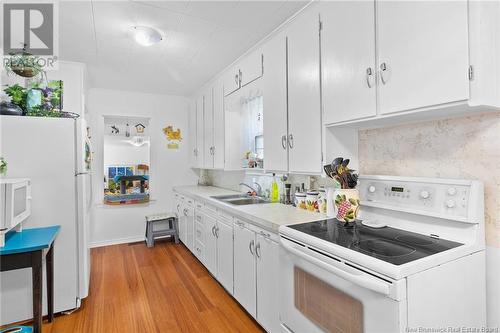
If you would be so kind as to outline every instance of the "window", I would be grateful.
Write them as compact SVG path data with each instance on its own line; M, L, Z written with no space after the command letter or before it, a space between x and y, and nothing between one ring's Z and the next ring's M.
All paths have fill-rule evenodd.
M105 133L104 138L104 203L111 205L135 204L148 202L150 197L149 190L150 139L148 135L148 131L149 119L130 117L114 117L105 117L104 122Z

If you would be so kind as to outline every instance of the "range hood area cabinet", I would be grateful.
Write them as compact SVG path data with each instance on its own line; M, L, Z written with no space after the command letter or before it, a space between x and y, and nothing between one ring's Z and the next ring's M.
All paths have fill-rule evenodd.
M263 75L263 62L264 54L258 49L247 55L239 62L231 67L223 76L223 84L224 96L228 96L238 90L242 87L254 81Z
M319 14L316 6L311 6L294 19L285 29L266 42L264 46L264 114L264 144L265 170L308 174L322 174L322 136L320 95Z
M319 2L322 24L322 52L324 124L329 125L363 122L366 127L392 117L392 123L402 123L406 118L401 116L412 113L412 120L423 120L438 116L447 116L458 111L464 113L474 111L470 106L481 105L500 106L490 102L496 98L489 98L493 93L477 91L476 85L483 85L484 80L494 82L488 86L499 87L491 77L497 75L494 52L490 52L499 37L492 15L498 18L499 5L494 3L458 1L426 2L412 1L338 2Z
M192 158L191 159L191 166L195 168L212 169L224 169L224 118L223 101L222 80L218 80L206 86L201 90L200 94L196 96L194 104L195 114L190 116L190 131L195 133L194 138L191 136L194 145L191 149Z

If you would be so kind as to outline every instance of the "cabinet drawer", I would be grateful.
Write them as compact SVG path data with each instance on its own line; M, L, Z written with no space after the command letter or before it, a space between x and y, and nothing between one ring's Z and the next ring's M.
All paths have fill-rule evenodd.
M229 225L232 225L234 217L230 214L224 211L220 210L218 215L220 220L225 223Z
M215 217L216 215L217 217L217 211L218 211L216 207L208 204L205 204L204 209L205 213L209 214Z
M204 245L198 241L196 241L195 244L194 249L194 253L197 258L201 261L204 262L205 258L204 259L205 250Z
M188 197L184 197L184 201L188 206L193 207L194 207L194 201L193 199Z
M195 227L195 240L203 244L205 243L205 235L204 226L202 223L196 222Z

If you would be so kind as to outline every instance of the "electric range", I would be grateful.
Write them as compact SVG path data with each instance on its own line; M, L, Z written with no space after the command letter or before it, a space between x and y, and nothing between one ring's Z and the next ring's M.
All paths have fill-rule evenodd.
M485 283L484 204L482 183L468 180L383 176L362 176L358 186L361 202L360 219L347 227L333 218L280 227L280 316L284 332L318 332L339 330L373 332L400 332L423 328L434 329L441 327L481 327L486 325Z
M290 228L306 234L320 239L378 259L396 265L400 265L454 248L464 244L404 230L386 226L382 227L372 227L363 225L361 221L357 221L351 226L346 227L345 224L333 218L312 222L289 226Z

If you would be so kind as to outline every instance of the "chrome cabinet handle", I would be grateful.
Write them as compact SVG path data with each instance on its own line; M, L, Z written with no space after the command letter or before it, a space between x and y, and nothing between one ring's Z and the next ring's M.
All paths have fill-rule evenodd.
M255 253L257 257L258 258L260 259L261 258L260 251L260 242L258 243L257 244L255 248Z
M238 221L236 222L235 222L239 227L244 228L244 226L245 226L243 222Z
M179 208L180 210L180 204L177 204L177 208L176 208L178 213L179 212L180 212Z
M270 234L263 231L258 232L260 233L260 235L267 239L270 239L271 235Z
M380 64L380 76L381 82L385 85L387 83L388 79L383 75L387 72L388 75L388 67L386 63L384 62Z
M183 211L184 215L187 216L187 211L189 211L185 208Z
M197 149L195 149L197 148L193 149L193 152L194 156L197 156Z
M366 70L366 81L368 88L372 88L373 84L372 86L373 71L371 67L368 67Z
M215 227L215 234L216 238L219 238L219 228L217 227Z
M239 70L239 85L241 88L242 78L242 72L243 71Z
M235 75L235 81L236 85L239 85L239 73Z
M291 134L290 133L288 142L290 149L292 149L294 145L294 141L293 134Z
M211 230L212 230L212 234L215 238L216 235L215 234L215 226L213 226Z
M286 149L286 145L287 145L286 139L287 141L286 135L283 135L281 138L281 142L283 149L287 150Z
M252 255L253 257L254 255L254 246L255 244L253 239L249 244L249 250Z

